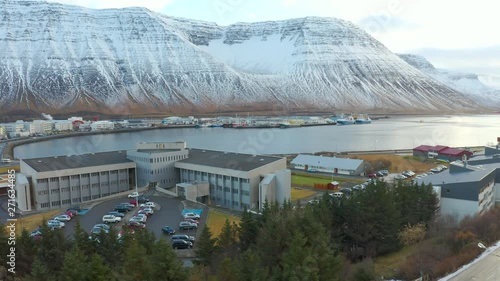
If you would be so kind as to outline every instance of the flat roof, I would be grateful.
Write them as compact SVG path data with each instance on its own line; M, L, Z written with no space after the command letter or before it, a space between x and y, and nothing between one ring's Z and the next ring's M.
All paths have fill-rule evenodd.
M137 152L144 153L152 154L157 153L163 153L168 152L181 151L181 149L138 149Z
M334 157L321 156L307 155L301 154L294 158L291 162L292 164L297 165L319 166L327 168L334 168L350 170L356 170L359 166L363 164L363 160L357 159L340 158Z
M190 148L192 149L188 149L189 153L189 158L178 161L176 163L185 163L219 168L243 171L250 171L265 165L281 160L282 158L278 157L258 155L254 155L237 153L217 151L198 149Z
M85 154L78 155L49 157L26 159L21 160L38 172L43 172L61 170L82 168L127 163L134 163L134 161L127 159L126 151L113 151L109 152L105 152Z

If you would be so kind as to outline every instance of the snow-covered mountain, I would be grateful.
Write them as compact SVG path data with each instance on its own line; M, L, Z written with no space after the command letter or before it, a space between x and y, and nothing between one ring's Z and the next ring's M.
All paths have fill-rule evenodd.
M224 27L214 23L170 17L141 8L95 10L74 6L38 1L0 0L0 110L5 111L15 109L29 109L46 112L90 111L116 113L182 111L187 112L225 110L262 110L319 108L333 110L383 110L387 111L410 110L465 110L474 106L474 102L459 92L431 78L402 60L365 32L349 22L337 19L311 17L281 21L253 23L239 23Z
M444 69L436 69L431 63L421 56L410 54L398 54L398 56L414 67L420 70L424 73L450 87L465 94L480 104L486 107L496 107L500 106L500 90L488 86L481 82L477 74L452 71Z

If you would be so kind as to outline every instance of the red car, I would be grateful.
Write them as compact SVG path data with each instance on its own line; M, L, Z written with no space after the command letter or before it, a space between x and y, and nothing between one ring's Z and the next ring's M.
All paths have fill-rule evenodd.
M69 211L65 211L67 212L63 213L71 217L72 219L75 215L75 214Z
M371 174L368 174L368 176L370 179L374 179L377 178L377 174L373 173L369 173Z
M135 206L137 206L137 200L130 200L129 203Z
M146 225L142 223L140 223L136 221L131 221L128 223L128 227L134 229L141 229L145 228Z
M199 221L191 219L184 219L184 221L192 223L199 224Z

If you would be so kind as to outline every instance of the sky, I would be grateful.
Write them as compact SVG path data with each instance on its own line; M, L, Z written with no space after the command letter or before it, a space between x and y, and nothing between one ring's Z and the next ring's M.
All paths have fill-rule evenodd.
M220 25L227 25L238 22L250 22L288 19L309 16L334 17L350 21L358 25L380 41L393 52L418 54L424 56L437 67L463 71L471 71L481 75L483 82L500 88L500 38L499 33L500 15L493 0L458 1L454 0L313 0L50 0L48 1L99 9L104 8L118 8L136 6L145 7L153 11L172 16L216 22Z

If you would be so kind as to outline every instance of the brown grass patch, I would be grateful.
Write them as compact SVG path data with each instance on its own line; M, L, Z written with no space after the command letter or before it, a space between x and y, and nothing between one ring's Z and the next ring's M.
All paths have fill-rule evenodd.
M51 219L62 212L62 210L52 210L47 212L31 215L24 217L18 219L16 225L16 234L19 235L22 233L23 228L29 231L31 231L35 229L39 226L41 225L43 220L49 220Z
M213 237L217 237L220 233L225 223L226 219L228 219L231 224L234 222L238 224L240 223L241 218L233 215L228 214L215 210L210 209L209 212L207 221L207 225L210 229L213 235Z
M402 172L406 170L411 170L417 173L426 172L435 167L439 163L439 165L443 164L442 162L437 162L429 161L429 159L424 160L427 162L421 161L418 157L414 157L410 155L406 156L389 154L360 154L358 155L350 155L350 158L362 159L370 164L377 169L381 169L386 168L392 173L398 173ZM381 163L390 163L389 167L379 167Z
M318 193L317 192L310 190L304 189L292 188L291 191L291 201L294 201L309 197L314 195Z

